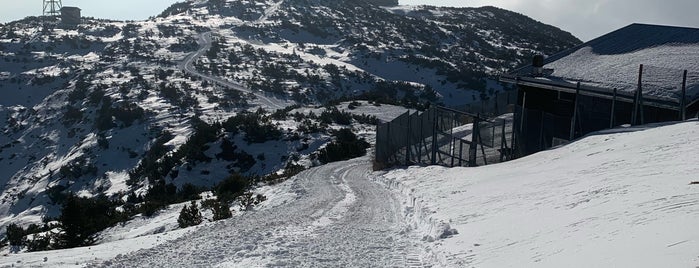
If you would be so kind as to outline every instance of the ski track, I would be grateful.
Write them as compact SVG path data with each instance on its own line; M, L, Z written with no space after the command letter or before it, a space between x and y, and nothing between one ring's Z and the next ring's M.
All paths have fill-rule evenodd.
M243 215L207 226L173 241L126 255L121 255L97 265L104 267L431 267L422 263L417 236L406 223L399 197L379 183L373 181L367 157L325 165L305 171L289 181L291 191L296 195L296 199L288 203L262 210L247 212Z

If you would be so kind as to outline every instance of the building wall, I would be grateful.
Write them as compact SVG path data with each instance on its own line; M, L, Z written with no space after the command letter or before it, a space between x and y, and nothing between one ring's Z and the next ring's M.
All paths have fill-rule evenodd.
M73 7L63 7L61 10L61 21L63 24L70 25L77 25L81 23L81 11L79 8Z

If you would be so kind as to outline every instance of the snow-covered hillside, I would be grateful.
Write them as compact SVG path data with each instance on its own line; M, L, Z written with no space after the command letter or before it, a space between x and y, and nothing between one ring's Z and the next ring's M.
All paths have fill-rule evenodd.
M142 209L143 199L163 191L180 191L187 186L210 188L233 173L254 176L283 176L319 163L313 156L329 142L335 129L349 128L369 139L371 118L346 116L334 111L314 108L320 105L359 98L373 100L358 109L373 107L375 101L422 108L427 101L454 104L472 101L501 89L494 78L497 73L525 62L534 53L550 54L580 42L573 35L515 13L491 7L470 9L426 7L382 7L363 1L256 0L194 1L178 3L150 20L124 22L85 18L80 26L66 29L34 16L0 26L0 167L0 229L12 223L26 227L30 224L42 225L58 216L65 196L75 194L85 197L105 196L109 200ZM295 112L316 109L313 115ZM345 117L341 124L331 118Z
M281 184L259 189L270 198L256 211L240 212L231 219L203 225L192 229L158 232L86 248L6 255L0 259L0 265L67 267L102 265L114 267L314 267L564 267L693 267L699 264L699 230L699 182L697 175L699 121L691 121L663 126L618 129L591 135L569 145L506 163L474 168L415 167L371 173L369 157L330 164L306 171ZM129 237L128 229L135 233L154 228L153 222L135 221L114 231ZM165 212L156 219L172 218L173 212Z
M449 223L458 234L431 244L430 249L441 254L437 266L444 267L694 267L699 265L699 158L698 146L699 122L692 121L654 128L643 127L617 130L591 135L565 147L543 152L510 162L475 168L413 167L391 171L383 175L381 180L410 197L409 206L414 207L418 220Z

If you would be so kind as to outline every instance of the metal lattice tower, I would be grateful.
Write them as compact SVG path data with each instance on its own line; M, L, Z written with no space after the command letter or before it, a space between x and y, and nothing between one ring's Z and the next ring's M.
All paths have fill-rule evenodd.
M59 16L60 14L60 10L62 7L62 1L60 0L43 0L43 15L46 16Z

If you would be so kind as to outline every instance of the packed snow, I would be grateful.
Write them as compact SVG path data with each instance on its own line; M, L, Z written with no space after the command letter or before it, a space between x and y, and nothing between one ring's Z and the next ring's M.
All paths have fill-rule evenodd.
M234 211L234 218L180 230L177 224L178 213L185 203L175 204L151 217L140 215L101 232L96 245L83 248L16 254L6 247L1 250L1 267L81 267L104 266L129 267L280 267L388 267L537 266L697 266L697 235L687 226L696 226L697 186L689 185L694 164L691 150L679 146L686 141L691 147L696 121L663 128L593 136L569 146L505 164L489 167L451 170L437 167L415 167L387 172L370 172L371 160L367 157L312 168L278 185L260 187L255 191L269 198L253 211ZM336 66L388 80L404 80L413 86L438 85L446 105L476 99L478 91L464 90L431 67L405 62L402 53L384 55L386 43L371 45L364 57L351 56L347 46L336 41L314 45L324 56L309 53L294 41L284 40L268 44L235 36L231 27L274 25L288 8L283 1L256 2L265 8L258 19L249 23L234 17L222 17L201 6L177 15L138 22L104 22L88 34L77 31L57 29L45 34L17 32L37 46L53 37L77 42L96 42L86 48L58 47L55 52L37 52L19 64L3 64L0 79L13 93L0 100L0 118L8 118L7 135L0 135L4 168L0 170L0 181L5 185L0 206L0 225L42 223L46 216L56 216L60 207L44 194L53 186L68 186L81 196L119 196L131 190L143 195L147 185L135 190L127 184L128 173L138 162L137 156L145 154L156 129L166 129L175 136L164 145L177 149L192 133L189 116L200 114L205 121L219 121L235 113L204 96L224 97L216 88L176 75L158 81L156 71L174 71L180 58L179 70L211 83L257 96L250 108L282 109L294 103L286 98L251 90L227 77L205 74L193 66L212 46L211 34L277 54L297 54L302 61ZM69 123L62 120L67 97L77 89L75 78L84 71L95 75L82 77L107 87L104 93L118 102L132 102L154 115L137 124L102 132L113 150L100 150L98 133L87 122ZM194 86L190 92L178 92L196 100L192 107L179 107L141 84L121 92L118 85L125 85L139 77L133 73L142 73L142 80ZM301 146L300 142L270 141L263 144L246 144L239 135L234 142L254 156L263 151L268 159L281 159ZM195 181L210 187L228 174L220 161L204 167L181 172L177 185ZM61 181L54 173L82 159L104 172L93 180ZM361 106L351 109L344 102L337 108L357 114L373 115L386 122L408 110L400 107L360 102ZM499 31L483 30L476 33L488 37L481 43L473 40L473 49L488 44L528 51L529 44L496 43ZM299 163L307 167L312 165L309 155L330 139L326 134L309 137ZM257 174L268 174L280 168L283 160L270 160L251 168ZM373 128L367 126L354 127L359 135L372 142ZM80 100L69 103L88 115L96 110ZM394 14L419 13L420 8L390 8ZM17 60L18 43L0 54ZM157 26L190 25L172 33ZM431 9L426 14L436 17L449 15L441 9ZM276 121L292 132L299 122ZM502 88L491 79L484 80L490 91ZM105 45L115 49L113 55L98 53ZM440 64L440 58L421 56L416 58ZM434 34L443 32L450 36L455 32L440 26ZM169 47L190 41L191 45L169 51ZM465 68L456 61L443 63L453 68ZM360 84L353 83L355 94L364 89ZM295 40L310 44L303 33ZM386 35L396 34L396 29L386 28ZM118 49L133 50L135 58ZM214 170L209 177L203 175L203 169ZM480 53L472 54L481 61L487 58ZM659 140L665 132L676 136ZM497 70L484 64L488 74ZM120 29L112 34L107 25ZM309 111L318 109L303 107L296 110ZM333 16L332 10L318 9ZM408 39L395 35L401 43Z
M698 172L699 156L696 149L699 144L694 137L699 133L699 122L692 121L655 128L622 130L616 133L590 135L573 144L506 163L474 168L412 167L390 171L383 176L385 182L415 200L415 209L423 220L449 223L459 234L432 244L432 250L440 253L438 267L693 267L699 265L699 197Z
M699 230L699 192L697 139L699 120L658 126L624 128L592 134L566 146L505 163L475 168L413 167L377 172L371 172L369 156L309 169L279 185L265 186L257 191L270 197L256 210L236 213L232 219L202 225L195 228L177 229L173 224L179 204L155 217L161 220L140 220L112 229L102 238L106 243L86 248L6 255L0 261L1 266L42 266L181 267L194 266L221 267L595 267L693 267L699 264ZM170 219L169 227L158 227L160 222Z

